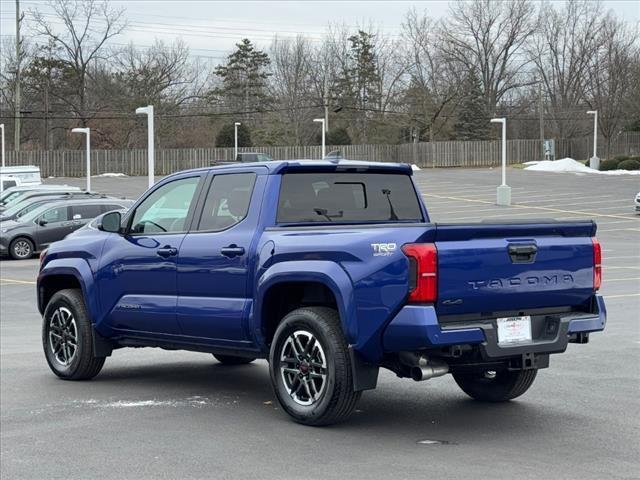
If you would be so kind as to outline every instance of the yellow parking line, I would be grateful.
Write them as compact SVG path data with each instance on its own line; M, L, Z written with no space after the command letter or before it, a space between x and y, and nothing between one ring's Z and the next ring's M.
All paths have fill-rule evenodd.
M511 206L515 208L534 209L554 212L574 214L579 215L592 217L615 218L627 220L632 217L624 217L619 215L605 214L601 214L593 212L566 210L555 208L536 206L527 206L515 204ZM423 194L422 196L460 201L474 203L491 204L495 204L495 202L491 201L480 200L456 197L436 195L432 194Z
M1 283L2 282L7 282L7 284L18 284L35 285L36 283L37 282L31 281L26 281L14 279L4 278L0 278Z

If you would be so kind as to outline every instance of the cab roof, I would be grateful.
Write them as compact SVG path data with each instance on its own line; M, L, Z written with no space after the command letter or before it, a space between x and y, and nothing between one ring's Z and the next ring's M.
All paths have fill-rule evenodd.
M244 170L249 168L262 167L266 168L269 174L280 174L290 171L342 171L402 173L412 175L413 171L410 165L403 163L373 162L349 160L302 160L277 160L265 162L252 162L228 164L210 167L195 169L197 171L232 172L238 170Z

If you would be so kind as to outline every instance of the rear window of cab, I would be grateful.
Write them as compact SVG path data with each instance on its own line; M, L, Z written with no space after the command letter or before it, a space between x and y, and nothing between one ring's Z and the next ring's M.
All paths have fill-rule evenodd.
M332 172L322 173L292 172L283 175L278 206L277 223L342 223L419 222L423 220L420 204L410 176L403 174L375 173L346 173Z

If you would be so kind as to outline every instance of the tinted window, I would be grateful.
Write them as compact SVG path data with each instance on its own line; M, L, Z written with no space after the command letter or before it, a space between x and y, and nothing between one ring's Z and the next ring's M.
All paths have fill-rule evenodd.
M338 222L336 223L398 221L422 221L422 215L417 196L409 176L401 174L359 173L290 173L283 175L278 208L277 219L278 223Z
M131 229L131 233L157 233L185 231L185 223L200 177L191 177L170 182L157 189L146 198L137 208L134 215Z
M90 219L94 218L102 213L101 205L97 205L80 205L72 206L72 219L75 220L86 219Z
M54 223L61 222L69 220L69 208L65 206L63 207L59 207L48 210L42 214L39 218L49 223Z
M240 174L219 175L215 176L209 190L203 210L198 230L223 230L238 223L245 218L247 214L256 177L255 173L244 173Z
M103 213L115 210L120 210L124 208L120 205L113 204L109 204L107 205L101 205L102 210L102 214Z

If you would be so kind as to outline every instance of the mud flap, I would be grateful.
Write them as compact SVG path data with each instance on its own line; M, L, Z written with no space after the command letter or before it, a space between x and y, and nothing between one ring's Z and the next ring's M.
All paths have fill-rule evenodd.
M370 364L363 361L357 352L354 351L351 345L349 347L349 354L351 362L353 382L353 387L354 391L359 391L376 389L379 370L377 365Z

